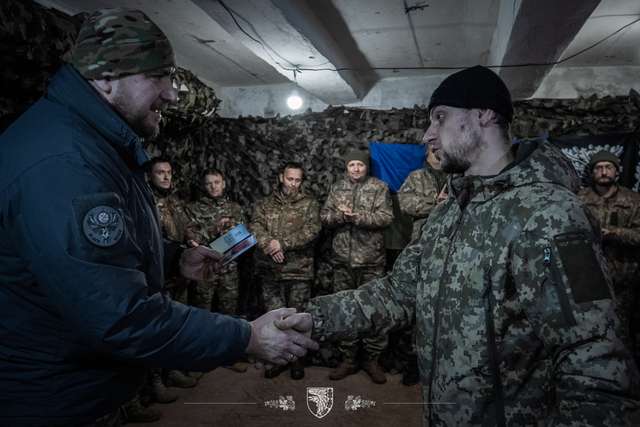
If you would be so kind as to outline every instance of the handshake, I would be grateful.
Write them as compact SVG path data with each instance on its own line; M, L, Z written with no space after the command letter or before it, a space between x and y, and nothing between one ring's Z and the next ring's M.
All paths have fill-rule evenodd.
M305 356L308 350L318 350L318 344L310 338L313 325L312 316L308 313L297 313L295 308L281 308L269 312L251 322L251 337L246 352L264 361L279 365L285 365L295 361L299 358Z

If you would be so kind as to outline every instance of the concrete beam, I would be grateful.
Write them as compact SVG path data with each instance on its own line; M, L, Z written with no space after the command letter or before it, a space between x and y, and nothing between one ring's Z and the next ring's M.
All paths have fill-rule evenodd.
M340 45L337 40L330 40L331 31L337 31L341 21L344 28L338 32L341 38L348 30L342 21L338 20L334 29L325 29L326 19L336 19L337 12L331 14L330 9L335 10L331 2L322 0L322 8L305 1L273 2L266 0L227 0L222 2L206 0L193 0L197 5L238 41L281 74L321 100L329 104L344 104L360 100L376 80L369 81L371 73L365 73L364 77L358 78L359 71L355 73L327 71L311 71L293 72L297 68L333 68L341 66L352 66L368 68L368 64L362 64L364 57L355 59L350 62L346 60L354 51L350 50L345 52L337 50ZM327 9L324 14L317 15L320 9ZM306 25L310 28L301 32Z
M379 78L359 48L342 16L331 1L305 0L271 0L273 4L281 10L288 22L310 41L317 50L337 68L348 68L352 70L342 70L337 73L350 85L359 101L366 95Z
M552 0L522 1L516 4L517 10L511 5L513 17L509 26L508 12L510 0L502 0L501 11L504 7L505 16L499 16L497 30L505 34L510 29L508 40L501 61L495 64L508 65L529 63L548 64L558 60L600 2L600 0L566 0L562 1ZM514 99L528 98L533 95L549 72L553 69L554 65L543 65L513 68L501 68L499 73L511 91ZM500 55L500 45L496 42L495 59Z

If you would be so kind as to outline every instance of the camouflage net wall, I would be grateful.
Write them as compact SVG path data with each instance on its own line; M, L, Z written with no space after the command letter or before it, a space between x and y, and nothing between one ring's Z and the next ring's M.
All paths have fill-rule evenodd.
M411 109L378 110L338 107L331 107L322 112L289 117L267 119L255 117L232 119L218 117L200 121L189 128L171 116L164 123L161 139L151 142L148 147L153 154L166 154L178 163L177 185L183 197L189 198L195 192L201 171L210 168L221 169L228 177L227 188L232 196L245 206L252 206L257 199L270 192L280 167L285 161L297 161L303 163L307 170L306 188L321 199L325 198L332 180L344 173L342 157L350 148L365 148L369 141L396 143L419 143L429 123L426 108L416 106ZM629 97L614 97L600 98L594 97L571 100L532 100L516 102L513 132L516 138L533 138L545 135L555 138L569 136L635 132L639 124L640 111Z

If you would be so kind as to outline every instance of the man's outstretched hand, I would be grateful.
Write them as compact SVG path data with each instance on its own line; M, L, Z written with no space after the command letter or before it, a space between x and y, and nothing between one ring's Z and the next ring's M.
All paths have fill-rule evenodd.
M295 308L281 308L267 313L250 323L252 331L250 341L246 352L268 362L280 365L285 365L302 357L310 350L318 350L318 344L309 338L311 331L312 324L310 315L306 313L296 313Z
M201 281L211 278L213 274L221 268L221 259L218 253L205 246L198 245L191 240L190 245L196 244L196 246L186 249L182 254L180 260L180 269L182 276L188 279Z

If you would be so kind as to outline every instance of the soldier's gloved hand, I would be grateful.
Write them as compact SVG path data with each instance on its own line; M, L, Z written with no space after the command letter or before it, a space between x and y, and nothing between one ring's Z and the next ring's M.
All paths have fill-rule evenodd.
M251 337L246 350L247 354L253 355L267 362L281 365L285 365L305 355L308 349L316 350L319 348L318 344L303 333L293 329L289 329L283 330L276 326L276 321L279 321L296 313L295 308L281 308L269 312L251 322Z
M180 258L180 269L181 273L185 278L193 280L207 280L222 267L221 262L221 258L218 253L205 246L198 246L185 249Z

